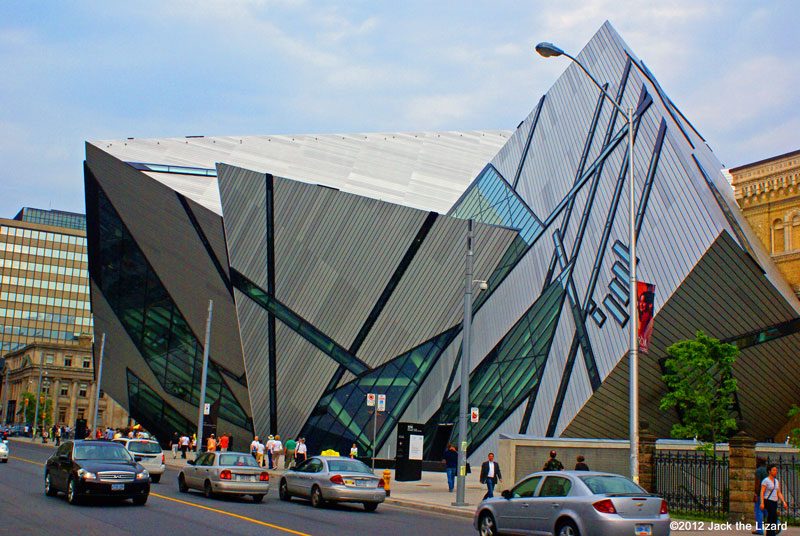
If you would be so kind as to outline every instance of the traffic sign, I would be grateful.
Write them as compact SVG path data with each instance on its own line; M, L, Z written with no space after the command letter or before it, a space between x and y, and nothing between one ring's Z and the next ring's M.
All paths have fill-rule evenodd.
M373 393L368 393L367 396L367 406L370 407L374 407L375 405L375 401L376 395Z
M471 422L474 423L478 423L479 421L479 409L478 407L475 407L471 408Z
M210 413L210 404L206 403L204 404L203 413L205 415L209 415Z
M378 396L378 402L377 411L381 412L386 410L386 396L385 394L381 394L379 395Z

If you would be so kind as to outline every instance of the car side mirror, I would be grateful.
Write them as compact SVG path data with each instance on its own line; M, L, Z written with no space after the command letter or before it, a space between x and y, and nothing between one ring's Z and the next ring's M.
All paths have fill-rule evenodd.
M506 499L510 499L512 498L512 494L510 490L504 490L501 492L501 496Z
M187 460L186 464L187 463L189 465L195 465L195 461L193 460Z

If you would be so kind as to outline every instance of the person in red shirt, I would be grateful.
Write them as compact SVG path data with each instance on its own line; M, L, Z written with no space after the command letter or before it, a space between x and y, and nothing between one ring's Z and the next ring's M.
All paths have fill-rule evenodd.
M229 439L227 435L228 434L222 434L219 440L219 444L220 450L224 452L228 450Z

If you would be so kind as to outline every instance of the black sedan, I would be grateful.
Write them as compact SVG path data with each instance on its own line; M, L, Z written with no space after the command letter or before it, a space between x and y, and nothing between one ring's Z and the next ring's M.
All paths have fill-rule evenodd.
M144 505L148 499L150 488L150 477L146 469L134 459L124 446L118 443L102 441L65 441L47 461L44 474L45 492L48 496L54 496L60 491L65 491L69 504L79 504L83 498L98 497L113 497L123 499L132 499L135 505Z

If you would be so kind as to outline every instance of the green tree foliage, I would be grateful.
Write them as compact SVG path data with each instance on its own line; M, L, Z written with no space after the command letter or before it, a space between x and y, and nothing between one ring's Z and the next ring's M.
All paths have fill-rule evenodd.
M53 407L53 400L43 396L40 400L38 419L37 418L36 426L40 426L42 423L43 413L44 411L45 427L49 427L52 426ZM26 398L28 402L25 408L25 423L34 423L34 419L36 416L36 399L34 394L29 392L23 392L21 396L22 398L22 404Z
M681 422L673 425L671 433L674 438L690 439L695 437L704 442L709 449L713 449L717 441L727 438L728 434L736 430L736 421L731 415L731 408L737 388L737 381L732 376L732 370L738 351L737 347L707 336L702 331L698 331L695 340L688 340L676 343L667 348L668 358L665 365L666 373L663 377L669 391L662 399L659 409L666 410L675 408L681 417Z
M789 439L790 443L796 448L800 448L800 426L795 428L791 429ZM791 419L800 413L800 408L794 403L788 414Z

